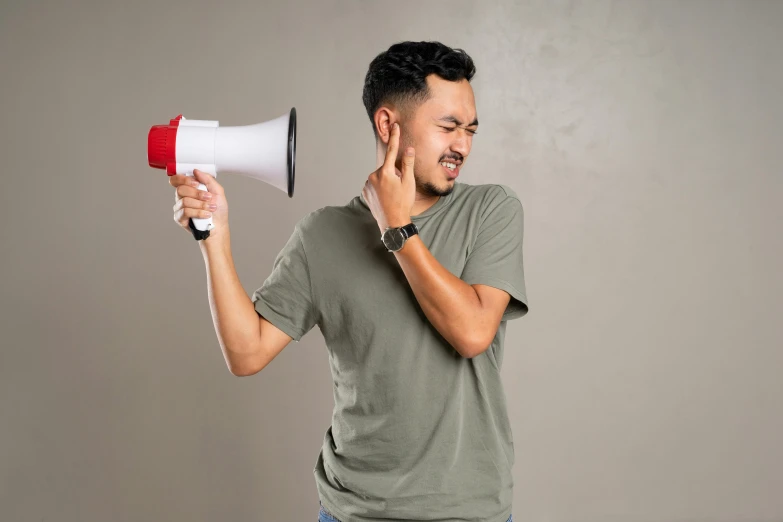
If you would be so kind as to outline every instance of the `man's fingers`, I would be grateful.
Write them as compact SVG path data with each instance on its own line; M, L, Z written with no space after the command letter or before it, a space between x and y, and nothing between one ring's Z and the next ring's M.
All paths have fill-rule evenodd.
M215 177L211 174L207 172L198 169L194 169L194 176L197 181L205 185L206 189L210 192L214 194L223 194L223 190L222 186L218 183Z
M175 187L175 202L180 200L181 198L188 197L205 201L209 201L214 198L214 194L208 191L202 191L195 187L185 184Z
M183 174L176 174L169 177L169 184L172 186L177 187L181 185L186 185L190 184L193 186L198 186L198 182L193 177L187 176ZM192 184L195 183L195 185Z
M397 156L399 143L399 136L400 132L398 123L394 123L390 136L385 159L384 165L386 172L394 172L395 164Z

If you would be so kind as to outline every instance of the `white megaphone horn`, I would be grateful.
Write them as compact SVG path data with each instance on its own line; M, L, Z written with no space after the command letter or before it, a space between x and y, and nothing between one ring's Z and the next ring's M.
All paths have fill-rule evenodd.
M220 127L218 121L206 120L188 120L180 114L167 125L154 125L148 133L148 162L151 167L165 169L168 175L183 174L192 177L194 168L217 177L218 173L228 172L261 180L287 193L289 197L293 197L295 176L296 118L296 108L291 108L290 112L275 119L253 125ZM190 227L197 240L206 239L214 226L210 218L190 218ZM198 190L206 190L205 184L199 184Z

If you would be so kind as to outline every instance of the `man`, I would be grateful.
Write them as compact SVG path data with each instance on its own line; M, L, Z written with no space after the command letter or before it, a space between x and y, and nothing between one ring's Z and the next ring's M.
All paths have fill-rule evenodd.
M370 63L362 97L377 140L377 169L369 175L360 194L344 205L319 208L301 219L275 261L273 271L248 301L231 263L225 193L213 177L199 172L196 177L214 194L216 231L200 244L208 267L213 318L229 368L237 375L251 375L263 369L291 340L298 341L317 324L329 351L335 407L314 471L323 521L362 522L376 519L503 522L511 519L514 448L500 376L506 321L527 314L522 250L523 207L511 188L497 184L470 185L456 180L470 152L478 122L471 82L476 69L469 55L436 42L403 42L392 46ZM193 187L178 186L178 196L191 201L175 206L175 219L187 230L187 217L201 217L206 204Z

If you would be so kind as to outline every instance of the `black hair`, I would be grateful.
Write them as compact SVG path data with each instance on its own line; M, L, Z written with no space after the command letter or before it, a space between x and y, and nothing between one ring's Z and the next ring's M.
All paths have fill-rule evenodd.
M404 118L412 116L418 106L429 99L432 95L426 83L426 77L434 73L447 81L459 81L464 79L470 82L477 70L471 57L463 49L454 49L435 41L404 41L393 45L373 59L366 74L362 96L362 100L371 122L376 141L380 138L374 120L374 114L384 103L390 103L400 110Z

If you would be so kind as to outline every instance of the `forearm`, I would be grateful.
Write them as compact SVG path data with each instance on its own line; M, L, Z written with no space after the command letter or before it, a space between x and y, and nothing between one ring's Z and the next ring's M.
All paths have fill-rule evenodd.
M226 230L222 236L212 236L200 242L200 246L206 266L209 303L216 334L227 364L232 373L241 372L243 368L251 367L258 355L257 351L260 344L260 335L259 320L251 300L240 283L233 261L230 245L230 234Z
M446 340L464 357L472 357L484 339L483 333L490 321L484 312L478 295L472 287L450 272L437 261L418 235L413 235L395 255L409 283L420 306L431 323Z

